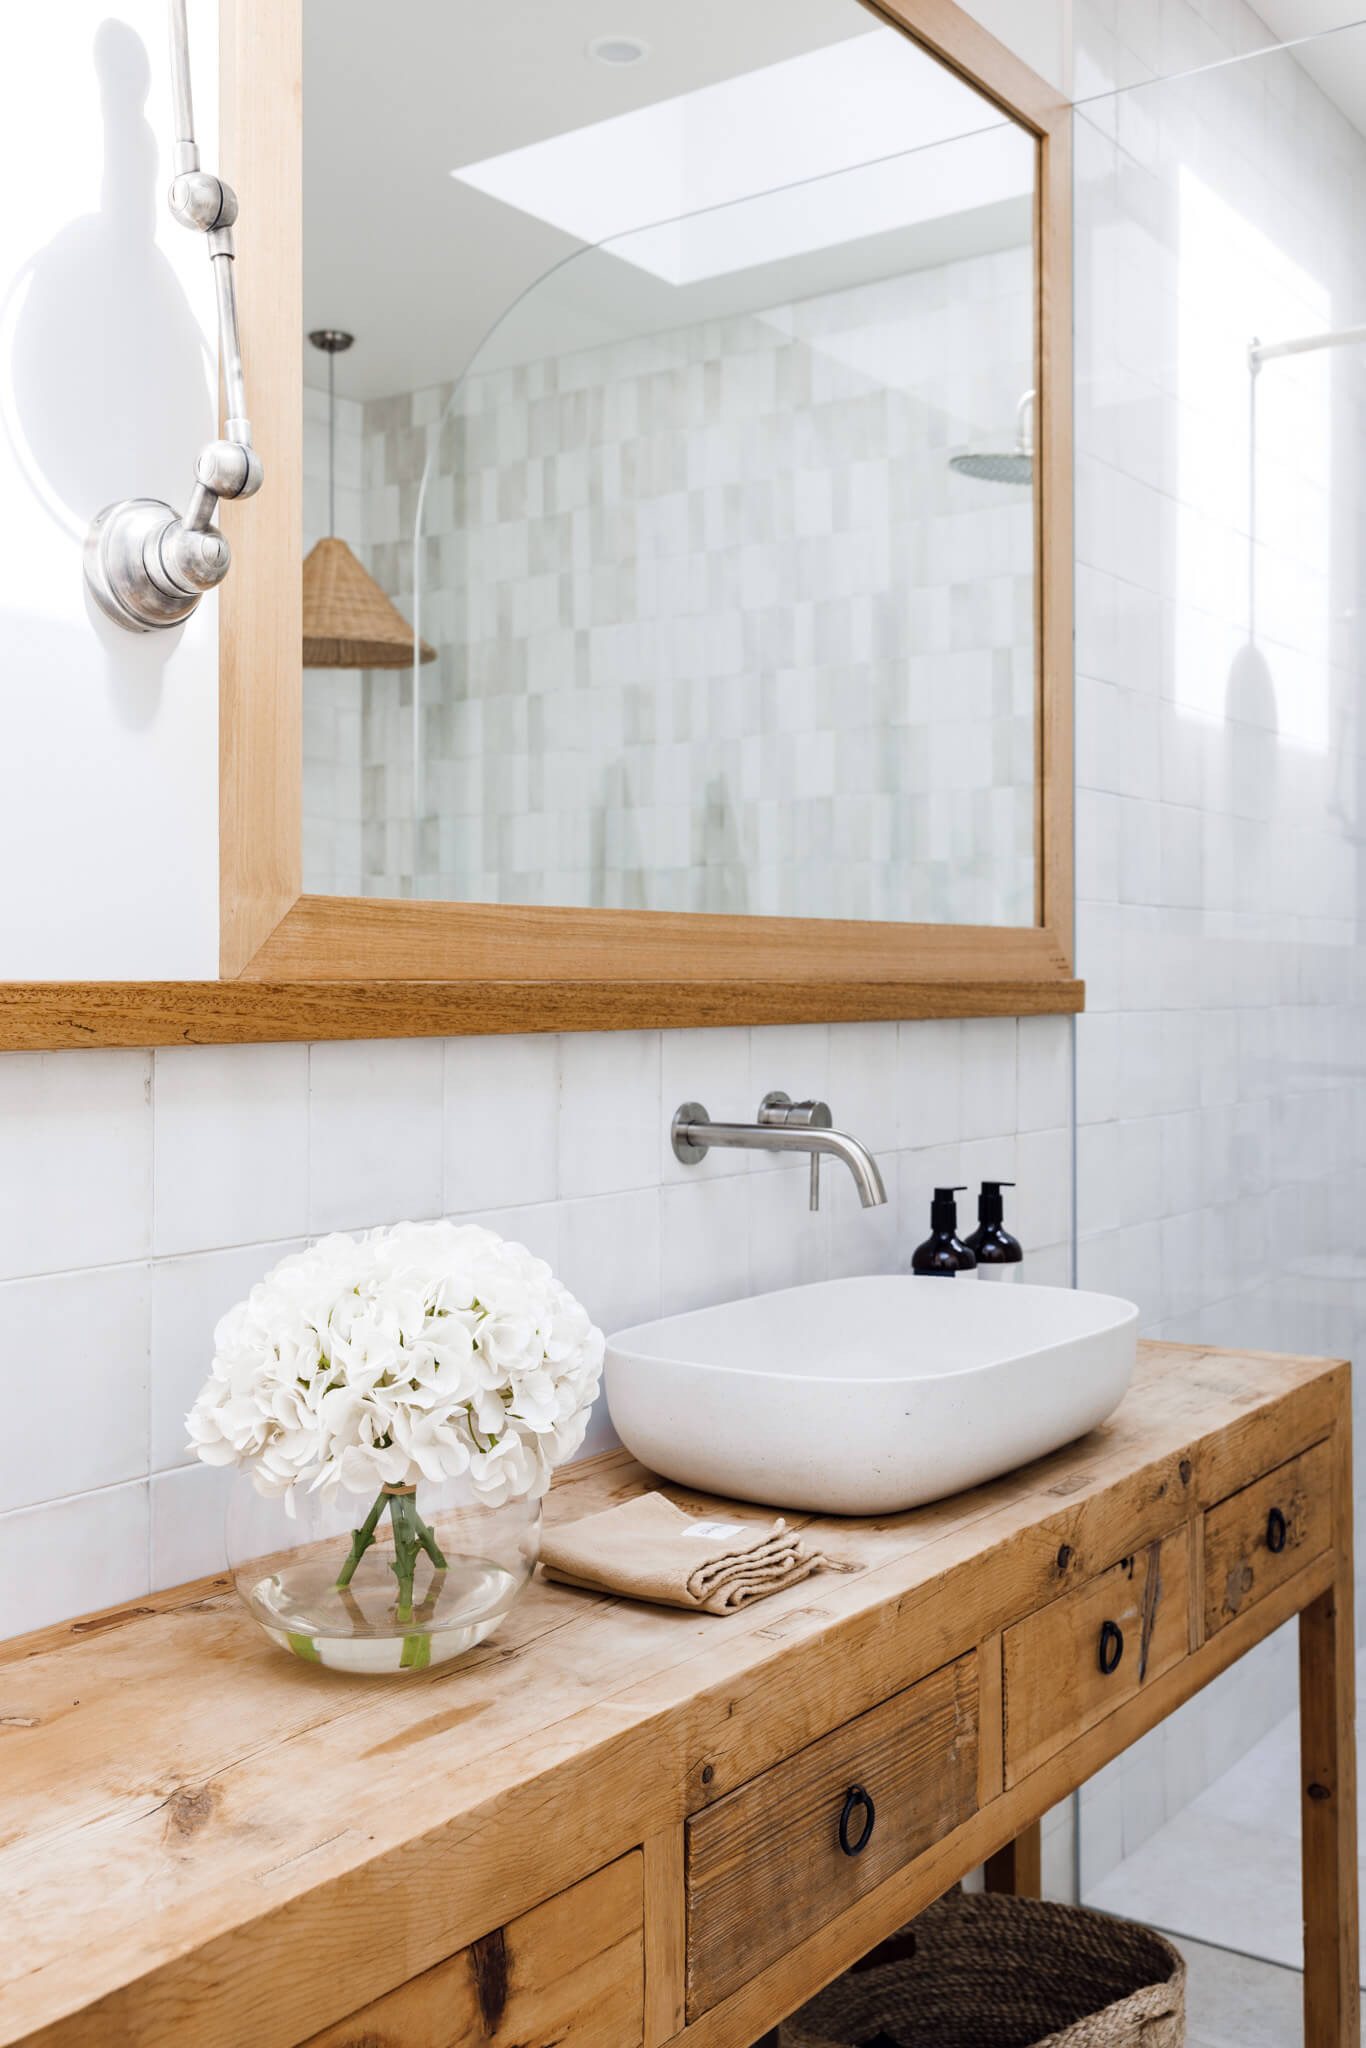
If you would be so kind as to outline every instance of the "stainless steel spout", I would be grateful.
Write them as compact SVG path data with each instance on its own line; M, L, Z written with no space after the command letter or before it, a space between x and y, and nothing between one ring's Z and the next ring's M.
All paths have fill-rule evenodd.
M886 1192L876 1160L857 1139L833 1129L828 1105L813 1101L794 1103L780 1090L765 1096L755 1123L716 1123L701 1104L689 1101L678 1108L671 1124L674 1155L685 1165L699 1162L711 1147L807 1153L811 1160L810 1208L819 1208L819 1174L821 1157L837 1158L849 1169L864 1209L885 1204Z

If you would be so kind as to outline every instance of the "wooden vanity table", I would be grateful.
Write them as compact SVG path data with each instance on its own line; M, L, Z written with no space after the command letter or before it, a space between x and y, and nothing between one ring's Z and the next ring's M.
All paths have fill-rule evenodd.
M1133 1390L1111 1423L1081 1443L977 1491L887 1521L811 1523L810 1536L841 1567L728 1619L629 1605L538 1583L494 1637L459 1663L403 1683L355 1680L291 1662L258 1636L224 1580L207 1581L5 1645L0 1665L0 2041L38 2048L295 2048L660 2048L749 2048L790 2010L987 1857L1006 1855L1048 1808L1292 1615L1300 1616L1307 2048L1356 2048L1358 2033L1349 1372L1342 1363L1145 1344ZM650 1483L623 1453L567 1472L547 1513L576 1518Z

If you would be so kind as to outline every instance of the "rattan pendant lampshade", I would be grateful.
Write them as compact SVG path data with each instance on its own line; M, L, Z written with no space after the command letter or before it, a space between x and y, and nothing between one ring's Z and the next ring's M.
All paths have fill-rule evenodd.
M334 445L335 414L334 357L352 345L353 337L339 330L318 330L309 334L310 343L327 354L329 401L329 535L315 544L303 563L303 665L312 668L405 668L413 665L414 639L413 629L335 531ZM422 640L419 659L425 664L437 658L435 650Z

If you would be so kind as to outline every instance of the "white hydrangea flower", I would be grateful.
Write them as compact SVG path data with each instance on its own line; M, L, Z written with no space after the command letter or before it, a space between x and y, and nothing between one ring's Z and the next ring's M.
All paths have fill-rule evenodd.
M463 1477L488 1505L545 1493L553 1469L580 1446L601 1379L604 1339L583 1308L528 1249L477 1225L407 1223L355 1237L335 1234L280 1262L217 1326L212 1370L186 1420L192 1449L210 1465L247 1467L261 1493L291 1497L300 1485L372 1496L381 1488Z

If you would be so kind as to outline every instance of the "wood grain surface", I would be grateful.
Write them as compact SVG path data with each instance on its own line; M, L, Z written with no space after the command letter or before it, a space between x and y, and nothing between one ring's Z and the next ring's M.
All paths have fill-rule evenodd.
M1333 1535L1332 1448L1325 1441L1209 1511L1205 1517L1203 1583L1205 1632L1211 1634L1331 1545ZM1284 1519L1284 1548L1274 1552L1268 1541L1272 1513Z
M977 1805L977 1725L976 1658L969 1655L856 1718L689 1820L687 1859L687 2011L691 2019L712 2006L966 1820ZM872 1801L873 1820L864 1846L852 1855L842 1850L837 1832L845 1800L855 1786ZM850 1843L859 1843L869 1822L863 1808L850 1822Z
M430 1969L311 2039L306 2048L641 2048L643 2021L643 1857L637 1850Z
M1143 1345L1132 1391L1111 1421L1082 1442L970 1493L882 1521L795 1520L838 1568L728 1618L637 1606L536 1581L494 1637L456 1664L394 1684L330 1674L288 1659L266 1642L219 1580L55 1627L0 1647L0 2042L38 2048L181 2048L293 2048L645 1843L659 1895L678 1853L655 1839L870 1710L1062 1596L1321 1441L1347 1413L1348 1369L1321 1361ZM1010 1841L1084 1776L1335 1581L1332 1551L1271 1591L1176 1666L729 1996L686 2031L704 2048L749 2042L910 1911ZM561 1475L546 1514L574 1519L657 1484L621 1452ZM678 1989L678 1923L647 1941L646 2007L665 2014ZM1344 1805L1326 1849L1339 1918L1354 1912L1341 1863L1352 1817ZM685 1510L716 1513L714 1500L668 1487ZM727 1504L726 1519L766 1523L765 1509ZM1337 1698L1349 1683L1335 1654L1326 1664Z
M1037 1769L1050 1753L1112 1712L1142 1687L1189 1653L1189 1543L1184 1527L1146 1544L1076 1589L1006 1630L1004 1642L1005 1760L1008 1786ZM1108 1673L1100 1669L1100 1634L1107 1623L1120 1632L1119 1663Z
M1041 980L817 981L632 982L379 980L347 980L0 984L0 1049L55 1050L83 1047L245 1043L746 1025L785 1021L827 1022L1075 1013L1085 1006L1082 982Z

